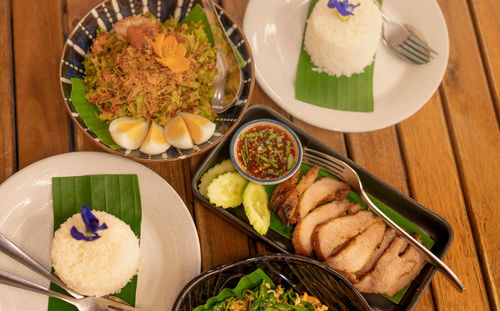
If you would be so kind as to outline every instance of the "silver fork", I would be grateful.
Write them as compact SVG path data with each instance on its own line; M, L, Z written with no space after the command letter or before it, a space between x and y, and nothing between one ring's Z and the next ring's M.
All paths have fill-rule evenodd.
M384 23L382 29L382 43L386 46L396 55L401 58L417 64L425 64L431 61L433 55L438 55L438 53L430 47L426 43L422 35L417 32L413 27L390 20L388 16L383 11L381 6L377 0L372 1L379 7ZM386 30L388 34L386 35Z
M65 302L67 298L77 301L83 301L84 298L86 304L90 304L92 299L99 300L95 303L103 304L108 303L115 308L110 310L121 310L139 311L138 309L131 307L124 301L117 297L109 296L105 298L87 297L80 295L69 288L57 277L47 270L39 263L6 237L0 233L0 251L19 262L63 289L69 293L72 297L71 297L57 293L56 294L66 297ZM13 275L3 272L3 274L0 278L0 283L4 283L8 285L12 285L21 279L21 286L27 286L30 288L20 287L29 290L37 289L34 291L48 295L47 291L49 290L41 286L19 278ZM9 280L9 284L1 281ZM88 309L98 311L100 309ZM52 296L61 299L63 298ZM110 309L101 309L103 310L108 310Z
M427 262L429 262L445 275L456 287L459 291L463 292L465 290L465 286L450 268L429 250L383 213L371 200L363 188L360 178L354 169L342 161L334 157L315 150L304 147L304 155L303 162L307 164L319 166L345 182L351 186L353 190L360 194L363 200L370 208L374 212L379 216L391 227L400 233L408 242L422 253L425 257Z
M98 297L85 297L79 299L56 292L34 283L11 274L4 271L0 271L0 283L31 291L42 294L65 301L77 307L79 311L101 311L122 310L139 311L136 308L125 306L121 303L116 302L109 299Z

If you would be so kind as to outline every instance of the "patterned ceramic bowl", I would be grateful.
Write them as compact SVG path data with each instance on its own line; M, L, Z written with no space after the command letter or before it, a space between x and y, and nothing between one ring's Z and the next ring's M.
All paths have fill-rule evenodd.
M311 258L288 254L267 254L216 267L201 274L187 284L177 298L172 311L190 311L201 305L205 304L208 298L218 295L223 288L234 288L242 276L249 274L259 268L267 274L275 284L280 284L286 289L291 288L300 293L306 292L317 298L331 310L348 310L353 311L358 310L367 311L371 309L361 294L339 273L327 266Z
M218 115L215 121L216 125L215 134L206 142L189 149L179 149L172 147L162 154L156 155L144 154L138 150L114 149L100 140L95 132L90 129L82 119L71 101L71 78L83 78L85 74L83 62L95 38L98 29L111 30L114 24L126 17L149 12L163 21L172 16L182 20L199 1L191 0L106 0L94 8L81 19L66 41L63 51L60 68L60 74L61 90L70 116L80 129L99 146L110 152L147 162L158 162L178 160L193 156L209 149L221 141L224 136L232 132L236 123L248 106L254 83L254 72L252 54L250 48L241 28L219 7L217 7L219 17L227 34L243 59L241 71L242 75L239 86L242 90L236 99L234 106L225 112Z

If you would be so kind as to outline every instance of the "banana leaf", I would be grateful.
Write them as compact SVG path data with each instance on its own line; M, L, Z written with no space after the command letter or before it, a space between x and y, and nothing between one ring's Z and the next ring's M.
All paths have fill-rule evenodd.
M129 225L136 236L140 238L141 224L141 202L137 175L90 175L86 176L64 177L56 177L52 178L53 211L54 217L54 231L58 229L63 222L68 218L73 215L80 212L82 205L88 205L91 210L95 210L104 211L117 217ZM132 280L121 290L121 292L115 295L126 301L131 305L135 305L135 297L137 282L137 276L134 276ZM73 306L60 300L49 298L48 311L68 311L78 310ZM66 294L67 293L51 282L50 289Z
M373 87L373 81L374 63L367 66L361 74L354 74L350 77L344 76L337 77L315 71L314 66L309 55L305 50L304 46L304 42L302 42L296 76L295 87L295 99L321 107L338 110L358 112L373 112L374 108ZM311 12L318 0L311 0L308 14L308 18ZM383 1L379 0L380 4Z
M97 116L100 113L97 107L89 102L85 96L87 90L83 80L76 78L72 78L71 81L72 86L71 93L71 101L80 117L88 128L106 145L113 149L120 149L121 147L116 144L112 138L109 131L109 125L105 122L100 120Z
M251 290L260 285L264 280L270 284L271 288L275 288L275 285L269 277L264 271L259 268L253 272L241 278L237 285L234 289L225 288L216 296L212 297L207 300L206 304L196 307L193 311L198 311L207 310L213 308L216 304L224 301L228 298L234 296L240 299L244 299L244 294L246 290Z

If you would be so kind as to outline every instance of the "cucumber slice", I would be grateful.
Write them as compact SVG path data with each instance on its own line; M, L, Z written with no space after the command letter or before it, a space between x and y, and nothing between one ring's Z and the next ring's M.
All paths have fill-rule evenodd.
M237 172L228 172L218 176L212 181L207 188L207 194L209 198L211 203L223 208L227 208L236 207L242 204L243 199L242 195L246 185L247 185L248 181Z
M207 189L209 185L215 178L224 173L232 171L237 171L231 159L226 159L209 169L201 178L198 187L199 190L202 195L208 198L207 194L208 190Z
M257 232L262 235L266 234L270 225L270 221L271 217L270 211L268 207L268 198L267 193L264 186L251 182L249 182L243 194L243 204L246 215L250 223Z

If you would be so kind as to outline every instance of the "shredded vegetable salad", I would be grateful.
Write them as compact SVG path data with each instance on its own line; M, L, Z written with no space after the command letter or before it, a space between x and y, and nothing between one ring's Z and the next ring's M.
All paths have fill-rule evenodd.
M87 87L86 98L100 110L99 119L108 122L119 117L126 116L146 120L153 120L164 127L178 112L190 112L198 114L213 121L216 115L210 104L214 92L213 83L217 70L215 66L215 50L210 43L201 22L179 24L177 20L172 18L162 23L151 14L124 18L109 32L100 31L84 63L86 74L84 81Z
M245 290L244 299L238 299L233 296L213 306L210 310L213 311L267 311L283 310L290 311L294 310L303 311L327 311L328 307L324 305L316 298L305 293L301 296L292 289L285 290L279 285L273 290L268 282L262 281L261 285L252 290Z

